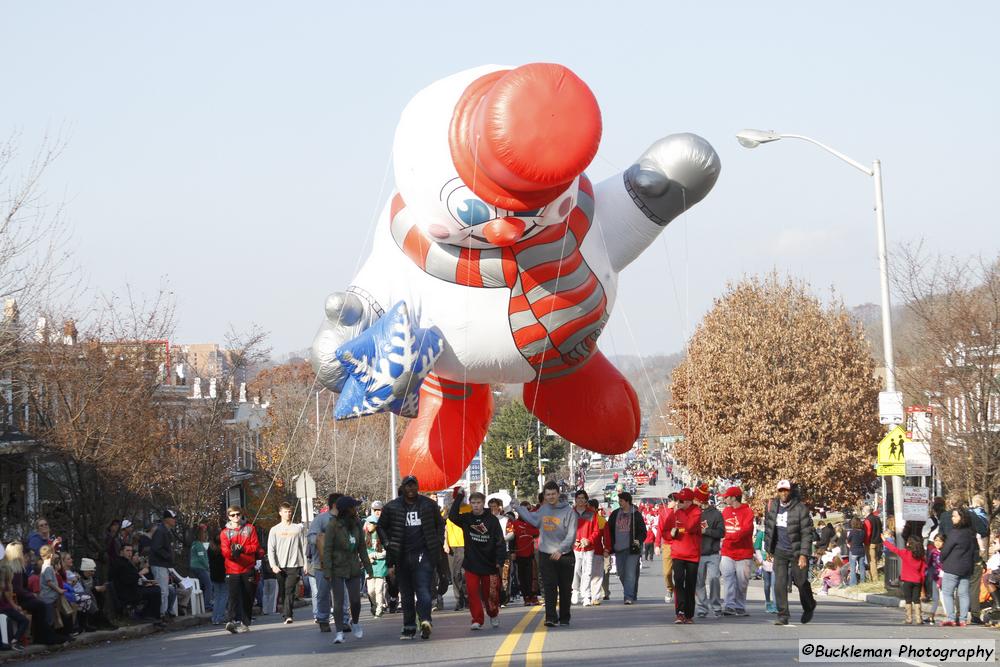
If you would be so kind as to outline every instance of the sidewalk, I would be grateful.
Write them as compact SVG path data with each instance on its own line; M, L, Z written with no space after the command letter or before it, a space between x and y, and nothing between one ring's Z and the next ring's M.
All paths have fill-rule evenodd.
M870 592L861 591L857 590L860 587L853 587L856 590L846 589L841 589L831 588L827 596L859 601L879 606L894 608L898 608L903 606L903 599L885 591L884 588L880 591Z
M11 662L51 653L69 651L79 648L101 643L133 639L160 632L173 632L211 623L211 612L199 615L178 617L164 626L157 625L152 622L143 622L120 627L115 630L104 630L82 633L72 641L57 645L38 645L32 644L26 647L24 652L4 651L0 652L0 664ZM296 609L312 605L310 599L296 599L294 605Z
M120 627L115 630L104 630L82 633L72 641L57 645L41 645L31 644L21 653L6 651L0 653L0 663L4 663L55 652L66 651L99 643L132 639L159 632L169 632L194 627L211 622L211 612L202 615L192 616L183 616L176 618L165 626L159 626L151 622L139 623Z

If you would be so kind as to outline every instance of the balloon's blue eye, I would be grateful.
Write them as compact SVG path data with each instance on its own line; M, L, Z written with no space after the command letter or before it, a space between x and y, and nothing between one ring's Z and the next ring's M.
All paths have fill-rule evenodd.
M464 199L457 207L456 213L458 217L465 225L470 226L478 225L493 219L494 215L488 205L478 199Z
M535 217L539 215L542 210L541 208L532 210L524 211L518 211L512 213L516 217Z

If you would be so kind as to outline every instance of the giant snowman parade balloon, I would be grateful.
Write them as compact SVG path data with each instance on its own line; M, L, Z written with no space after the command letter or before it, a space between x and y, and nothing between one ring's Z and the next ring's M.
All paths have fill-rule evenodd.
M417 475L422 489L443 489L458 480L484 440L493 412L491 383L523 383L523 404L559 436L594 452L613 454L627 452L640 433L640 408L634 389L596 346L615 301L619 273L645 250L670 221L705 197L718 179L721 163L710 143L691 133L672 134L657 140L628 168L594 185L584 172L598 151L603 126L599 106L590 88L568 68L557 64L533 63L517 67L485 66L445 77L417 93L403 111L394 139L395 191L378 220L371 254L348 288L327 297L325 317L311 347L312 362L322 385L339 394L335 415L340 420L387 411L412 418L399 446L399 473Z

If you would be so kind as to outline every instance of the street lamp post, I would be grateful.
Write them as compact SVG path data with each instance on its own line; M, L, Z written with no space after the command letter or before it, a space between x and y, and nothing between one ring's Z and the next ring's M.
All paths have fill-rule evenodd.
M873 179L875 194L875 209L880 270L883 346L886 374L886 391L896 392L896 380L891 320L891 308L889 286L887 250L885 227L881 164L877 158L869 167L812 138L795 134L786 134L750 129L744 129L736 135L738 142L746 148L752 148L781 139L799 139L817 146L852 166ZM899 476L892 476L892 485L897 544L902 544L902 530L903 526L902 507L903 479Z

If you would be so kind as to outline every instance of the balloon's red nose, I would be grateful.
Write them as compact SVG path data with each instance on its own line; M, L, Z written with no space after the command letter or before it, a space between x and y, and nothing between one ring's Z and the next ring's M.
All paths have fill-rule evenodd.
M521 220L515 217L507 217L494 220L486 224L484 228L483 233L487 240L493 245L499 247L504 247L512 245L521 239L525 229L525 223Z

